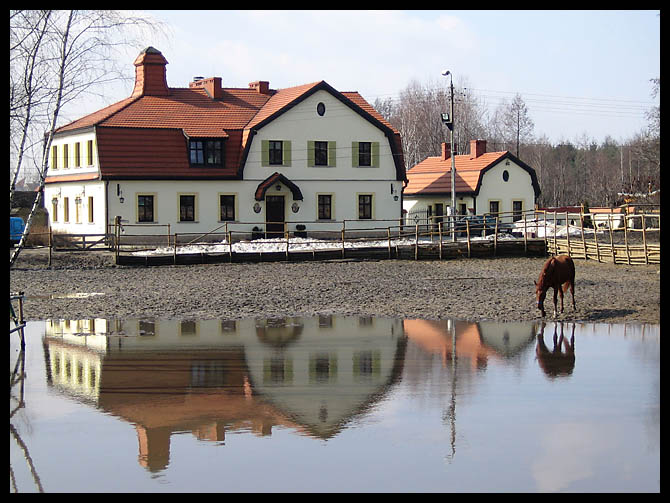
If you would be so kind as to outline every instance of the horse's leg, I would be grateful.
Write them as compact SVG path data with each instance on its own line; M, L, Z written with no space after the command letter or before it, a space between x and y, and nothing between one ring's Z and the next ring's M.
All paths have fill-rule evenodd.
M561 313L565 312L564 311L564 297L563 288L561 287L559 287L559 291L561 304Z
M574 279L570 281L570 289L572 297L573 310L577 311L576 310L576 307L574 293Z
M558 291L561 289L560 284L558 287L554 286L553 289L553 293L554 313L554 317L557 317L558 312L557 311L557 301Z

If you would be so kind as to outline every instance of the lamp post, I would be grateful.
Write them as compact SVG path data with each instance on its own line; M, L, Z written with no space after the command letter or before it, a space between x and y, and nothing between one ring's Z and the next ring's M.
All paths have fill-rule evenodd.
M456 209L455 202L455 168L454 145L454 94L452 73L448 70L444 70L441 75L445 76L450 75L450 115L445 119L445 114L442 114L442 119L445 124L450 130L451 168L451 213L452 235L452 241L456 242L455 223L455 213Z

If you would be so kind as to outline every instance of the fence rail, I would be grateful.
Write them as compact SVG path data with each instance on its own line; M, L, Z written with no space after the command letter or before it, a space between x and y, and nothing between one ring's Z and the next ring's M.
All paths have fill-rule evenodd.
M306 260L320 258L368 257L373 258L440 259L458 257L566 253L576 258L621 264L660 264L660 211L649 211L632 214L529 210L522 212L512 212L464 217L440 215L428 216L423 224L406 219L329 221L325 223L311 221L283 223L283 230L266 233L258 222L226 222L207 232L173 233L169 224L124 224L118 217L107 233L93 236L77 234L63 235L48 233L49 266L53 249L75 249L80 250L103 247L114 251L117 264L165 264L259 260ZM274 246L270 251L260 249L249 251L257 243L267 243L269 239ZM244 243L248 249L241 252L239 243Z

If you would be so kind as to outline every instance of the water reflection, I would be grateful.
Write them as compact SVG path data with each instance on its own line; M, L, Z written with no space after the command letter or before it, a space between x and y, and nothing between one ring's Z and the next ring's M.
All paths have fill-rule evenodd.
M560 322L560 339L557 335L557 327L554 323L553 344L553 349L550 351L547 347L544 340L544 334L545 324L543 321L540 331L537 336L537 343L536 352L538 363L548 378L566 377L572 375L575 365L575 349L574 345L575 339L574 335L575 323L572 324L572 334L569 341L564 335L564 324Z
M251 483L258 490L339 490L331 484L333 469L356 490L552 490L578 489L585 479L597 490L608 490L598 481L623 479L624 489L652 487L660 429L659 342L660 328L630 327L565 323L503 323L322 316L318 317L233 320L92 319L43 321L29 342L27 362L23 352L10 361L10 437L14 451L9 480L47 490L148 490L161 489L152 482L173 484L173 490L230 490ZM83 474L68 485L56 460L65 448L69 454L69 475ZM571 444L557 440L556 431L575 439ZM415 468L410 475L403 467L409 458ZM575 339L579 339L579 365L575 358ZM485 482L476 476L484 468L488 474ZM247 474L243 466L254 466L256 475ZM15 471L27 465L29 470L16 477ZM613 449L627 455L613 458ZM603 339L607 346L607 358L603 358ZM92 464L98 477L90 480Z
M162 320L146 319L116 320L100 319L47 321L44 342L49 386L136 425L140 465L152 471L163 470L170 462L170 437L177 432L189 431L198 439L225 443L226 432L249 431L257 435L270 435L274 426L284 426L314 438L327 439L336 435L349 423L379 403L402 375L408 341L428 355L437 353L452 372L451 390L456 390L456 371L466 383L472 370L482 371L490 358L514 361L535 339L535 323L484 323L321 316L313 318L285 318L242 320ZM453 428L455 421L454 405L444 416ZM410 368L405 378L412 380L414 371Z

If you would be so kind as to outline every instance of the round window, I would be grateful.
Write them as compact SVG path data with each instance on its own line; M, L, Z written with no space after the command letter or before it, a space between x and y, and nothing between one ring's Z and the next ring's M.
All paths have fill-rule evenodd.
M507 170L504 170L502 176L504 181L507 182L509 178L509 174Z
M323 102L319 102L317 106L317 112L319 116L323 116L325 113L325 105Z

